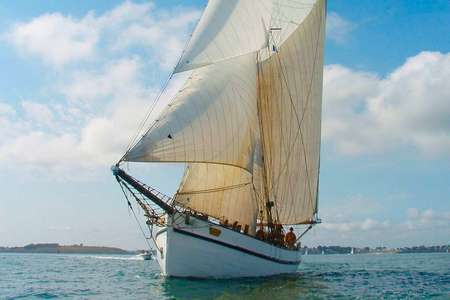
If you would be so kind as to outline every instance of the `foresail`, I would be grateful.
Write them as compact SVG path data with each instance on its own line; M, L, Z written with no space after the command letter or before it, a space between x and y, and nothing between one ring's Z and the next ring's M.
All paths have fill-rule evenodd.
M257 115L256 106L256 53L252 53L221 63L215 64L194 70L184 87L180 90L166 110L142 139L124 156L123 160L137 162L186 162L211 163L236 166L251 171L253 161L254 143L254 134Z
M259 108L262 137L262 145L269 197L275 204L278 222L285 224L305 223L313 221L314 215L317 211L317 194L320 146L323 60L323 44L325 27L325 5L324 1L319 0L303 23L295 30L283 44L277 47L270 57L259 64L258 76L259 84Z
M237 221L241 226L249 225L249 233L253 235L256 225L257 201L254 197L251 174L243 169L225 165L192 163L187 165L184 178L174 200L180 205L208 215L214 217L223 221L227 220L230 225Z
M275 39L280 45L302 21L311 9L315 0L210 0L196 28L193 33L190 41L174 71L180 72L200 67L259 50L267 46L270 39Z

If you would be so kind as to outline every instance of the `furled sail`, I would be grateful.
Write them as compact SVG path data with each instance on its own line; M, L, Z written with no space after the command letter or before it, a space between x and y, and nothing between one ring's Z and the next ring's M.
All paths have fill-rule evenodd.
M186 83L151 129L124 157L124 161L145 162L188 162L211 163L230 165L251 170L253 161L253 138L257 116L256 105L256 53L251 53L225 62L211 65L194 71Z
M180 72L200 67L265 48L269 39L276 38L277 42L281 44L306 16L316 0L210 0L189 42L174 72ZM276 31L275 37L271 29Z
M317 191L319 171L320 138L321 128L321 113L323 58L323 48L325 25L325 7L324 1L318 1L308 16L283 44L277 45L270 57L260 62L258 70L259 102L260 123L262 135L262 147L269 199L275 203L277 221L286 224L305 223L312 222L317 209Z

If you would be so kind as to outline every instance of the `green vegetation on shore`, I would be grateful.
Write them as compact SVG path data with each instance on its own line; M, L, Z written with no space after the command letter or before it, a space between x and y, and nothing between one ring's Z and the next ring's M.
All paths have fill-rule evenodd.
M135 252L128 251L118 248L113 247L93 246L84 246L83 244L67 245L60 245L56 243L42 243L40 244L30 244L23 247L0 247L0 253L8 253L6 252L15 253L54 253L71 254L69 253L78 254L134 254Z

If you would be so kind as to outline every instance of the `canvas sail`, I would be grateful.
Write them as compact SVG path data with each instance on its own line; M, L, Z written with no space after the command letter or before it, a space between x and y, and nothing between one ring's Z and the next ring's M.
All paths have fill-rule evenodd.
M186 169L184 178L175 199L178 204L206 214L231 224L237 222L243 226L249 225L249 233L254 233L256 228L257 206L257 200L254 196L252 181L252 175L248 172L242 169L226 165L206 164L193 163L188 165Z
M223 220L236 221L243 225L247 224L254 228L257 217L268 200L275 203L273 214L276 221L285 224L305 223L312 222L317 210L317 194L320 142L320 132L325 12L325 0L244 0L216 0L210 1L175 71L191 70L191 76L161 116L137 144L126 153L123 160L141 162L181 162L188 163L185 175L175 198L178 204Z
M313 221L314 215L317 211L317 192L319 168L321 121L322 79L323 69L323 48L325 25L325 9L323 1L318 1L306 19L284 43L269 50L274 52L266 59L260 62L258 70L260 113L264 163L266 174L269 197L275 203L277 220L284 224L307 223Z
M125 155L124 160L139 162L185 162L212 163L236 166L251 171L253 160L253 139L257 115L256 108L256 56L254 52L222 63L214 64L194 71L186 83L153 126L149 132Z
M209 1L197 26L193 33L190 41L174 71L180 72L200 67L259 50L267 46L268 40L275 38L278 43L282 43L310 12L315 0L213 0ZM278 28L276 34L270 33L270 28Z

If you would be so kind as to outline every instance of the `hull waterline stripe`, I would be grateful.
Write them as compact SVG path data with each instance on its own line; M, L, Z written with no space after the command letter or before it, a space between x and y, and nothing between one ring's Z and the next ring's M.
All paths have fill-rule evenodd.
M217 244L251 255L264 259L281 264L287 264L296 265L300 264L300 260L296 261L292 261L282 260L263 254L244 248L217 240L213 239L200 235L187 231L173 227L174 232L176 232L182 234L187 235L200 239L211 242Z

